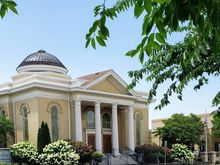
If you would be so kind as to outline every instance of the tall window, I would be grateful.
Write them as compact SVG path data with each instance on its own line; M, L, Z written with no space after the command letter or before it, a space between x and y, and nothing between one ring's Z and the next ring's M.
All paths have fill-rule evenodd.
M54 141L58 140L58 110L57 106L52 106L51 111L51 123L52 137L52 141Z
M111 120L110 122L111 118L110 120L110 115L106 113L104 113L103 116L102 123L102 127L105 128L111 128Z
M220 151L220 143L215 143L215 151Z
M140 113L137 113L136 116L136 143L137 145L141 145L141 123L142 117Z
M29 139L28 123L28 110L26 106L23 106L21 110L22 116L22 122L23 136L23 141L28 141Z
M95 115L93 111L88 111L86 114L86 124L87 128L91 128L91 129L95 128Z

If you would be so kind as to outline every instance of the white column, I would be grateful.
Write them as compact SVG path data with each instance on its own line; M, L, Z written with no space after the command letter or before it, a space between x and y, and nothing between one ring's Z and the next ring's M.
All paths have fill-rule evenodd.
M82 124L81 109L81 101L79 100L75 100L75 129L76 133L75 131L76 135L75 133L76 139L76 141L82 141Z
M134 107L130 106L128 108L128 123L129 123L128 127L129 125L128 129L129 127L128 132L128 148L133 151L134 151L134 125L133 112L133 108Z
M96 150L98 151L102 151L101 135L101 119L100 115L101 117L100 112L100 102L95 102L95 130L96 138L95 136L96 142Z
M118 134L118 124L117 109L117 104L113 104L112 107L112 148L114 156L118 156L119 154L119 149Z

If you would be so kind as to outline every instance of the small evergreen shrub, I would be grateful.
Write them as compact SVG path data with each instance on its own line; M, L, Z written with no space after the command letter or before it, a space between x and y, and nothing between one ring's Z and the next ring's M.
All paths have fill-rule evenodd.
M39 153L42 153L43 152L43 148L48 144L51 142L49 130L47 123L42 122L41 125L42 126L38 129L37 142L37 148Z
M189 150L188 149L186 145L180 144L173 144L172 146L171 155L175 161L180 162L178 163L189 164L193 164L194 162L195 157L193 153Z
M38 161L38 157L37 148L32 144L28 142L22 142L12 145L10 149L12 157L15 163L19 163L32 164L36 164Z
M43 150L43 153L39 155L40 164L45 165L58 165L62 164L69 165L78 164L79 156L74 150L71 145L68 144L68 142L61 140L59 140L57 141L47 145Z
M99 151L95 151L92 155L92 157L95 161L100 162L104 159L104 154L103 153Z
M95 151L92 146L86 144L82 142L78 141L77 142L70 140L69 143L80 157L79 162L82 163L88 162L92 159L92 155L94 152Z

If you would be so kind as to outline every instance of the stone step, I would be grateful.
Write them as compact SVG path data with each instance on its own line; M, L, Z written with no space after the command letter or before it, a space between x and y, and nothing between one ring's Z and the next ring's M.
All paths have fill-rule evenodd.
M114 165L126 165L124 164L133 165L137 165L137 162L130 157L126 155L120 154L119 156L115 157L111 157L111 164Z

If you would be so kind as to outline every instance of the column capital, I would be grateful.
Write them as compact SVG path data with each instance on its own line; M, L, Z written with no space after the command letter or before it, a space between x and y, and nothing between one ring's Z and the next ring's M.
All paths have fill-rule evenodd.
M81 105L81 100L79 99L75 99L77 100L74 100L75 105L77 106Z
M112 103L112 107L115 108L116 107L117 109L118 103Z
M102 101L95 101L95 106L100 106L101 102Z
M134 109L133 105L129 105L128 108L128 110L133 110Z

